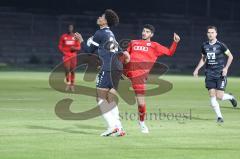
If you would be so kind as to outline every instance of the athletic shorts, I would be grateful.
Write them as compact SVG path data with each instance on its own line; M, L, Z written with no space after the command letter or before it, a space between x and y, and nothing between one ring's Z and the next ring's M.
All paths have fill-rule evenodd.
M75 55L71 56L64 56L63 59L65 69L70 70L74 70L76 68L77 64L77 56L73 56Z
M227 83L227 77L224 77L222 76L218 78L214 78L208 77L206 75L205 84L205 85L208 90L213 89L225 91L225 90Z
M96 83L96 87L99 88L105 88L110 89L114 88L116 91L118 88L119 80L120 80L122 73L123 72L119 70L107 71L103 71L103 70L99 72L97 76Z
M133 91L134 89L135 94L139 94L143 95L145 94L146 84L146 78L144 77L138 77L134 78L128 78L131 80Z

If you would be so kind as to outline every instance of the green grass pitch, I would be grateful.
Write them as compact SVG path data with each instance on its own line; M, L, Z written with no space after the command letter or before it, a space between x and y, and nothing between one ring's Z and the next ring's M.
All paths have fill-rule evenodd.
M154 159L158 158L169 159L225 159L227 158L238 159L240 155L240 114L239 109L233 109L229 101L220 102L225 121L224 125L218 125L215 120L215 115L209 104L209 100L207 91L204 87L204 78L201 77L197 79L189 76L175 76L165 75L162 78L173 83L173 89L169 92L162 95L147 98L147 109L149 113L159 112L159 108L164 113L187 113L189 118L177 120L176 118L148 120L146 122L150 130L150 134L141 134L136 119L125 118L124 113L136 113L137 106L130 106L121 99L119 107L123 117L122 121L127 134L125 137L100 137L99 134L105 130L105 123L101 117L83 121L69 121L63 120L57 117L54 111L55 105L58 101L66 97L74 99L74 101L71 108L73 112L77 112L89 109L96 104L95 98L82 95L65 94L54 90L49 86L48 81L49 73L39 72L0 72L0 159L91 159L95 158L102 159L118 159L122 158L127 159ZM239 78L229 78L227 90L233 93L236 97L240 96ZM85 84L94 88L96 84L85 82L81 80L82 74L78 73L77 78L77 84Z

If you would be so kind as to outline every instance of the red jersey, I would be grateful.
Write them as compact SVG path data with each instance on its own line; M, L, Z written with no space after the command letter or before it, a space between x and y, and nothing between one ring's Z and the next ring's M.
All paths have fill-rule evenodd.
M127 51L129 52L131 58L129 63L124 66L124 73L128 78L137 77L143 75L146 77L150 71L156 61L158 57L165 55L170 56L172 56L176 50L177 44L176 42L173 42L170 48L168 48L156 42L151 42L144 40L132 40L129 44Z
M60 38L58 47L61 52L62 52L64 56L71 56L76 55L76 54L81 48L80 42L77 40L75 40L74 36L69 34L63 34Z

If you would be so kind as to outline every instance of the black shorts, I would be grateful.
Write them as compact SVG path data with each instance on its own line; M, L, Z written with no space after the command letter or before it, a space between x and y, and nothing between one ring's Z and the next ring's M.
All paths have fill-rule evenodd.
M96 87L99 88L105 88L110 89L115 88L113 89L117 90L120 79L121 79L122 71L118 70L108 71L102 71L104 70L100 71L98 75L97 76L96 83Z
M206 87L208 90L213 89L225 91L225 90L227 83L227 77L224 77L222 76L218 78L214 78L208 77L206 75L205 83Z

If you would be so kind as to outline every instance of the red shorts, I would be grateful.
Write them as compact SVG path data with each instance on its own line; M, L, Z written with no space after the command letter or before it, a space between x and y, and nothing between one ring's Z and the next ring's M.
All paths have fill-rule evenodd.
M75 55L71 56L65 56L63 57L64 67L69 70L74 70L76 68L77 64L77 56Z
M135 94L139 94L144 95L145 94L146 78L138 77L136 78L128 78L131 80L133 91L134 89Z

